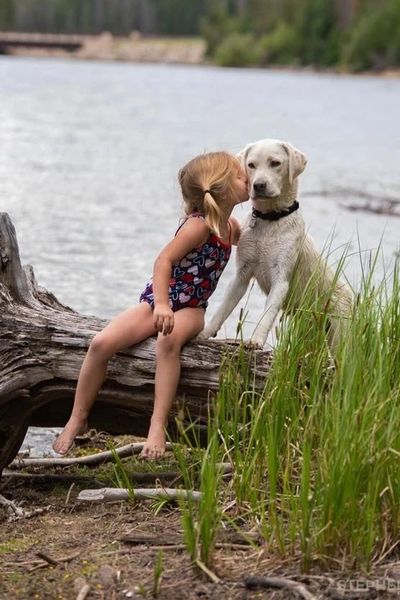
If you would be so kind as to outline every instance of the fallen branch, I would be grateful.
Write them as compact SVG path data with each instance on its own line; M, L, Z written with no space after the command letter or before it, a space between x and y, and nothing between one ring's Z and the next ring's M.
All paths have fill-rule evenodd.
M37 556L49 564L55 566L59 564L59 561L53 558L41 551L37 551L39 552L36 552L36 556Z
M76 600L85 600L89 593L91 588L89 584L85 584L80 590L78 594L77 595Z
M27 569L28 573L31 573L37 570L45 568L47 568L51 565L46 561L42 560L40 563L33 566Z
M35 473L29 473L5 470L3 471L2 480L6 484L8 479L15 480L22 480L31 483L48 484L52 484L56 482L63 482L67 483L72 482L78 482L95 485L99 487L104 487L104 482L98 480L93 477L84 475L59 474Z
M213 583L218 584L220 581L219 577L204 564L200 559L197 559L194 561L198 568L204 572L209 578Z
M120 538L119 542L135 545L145 545L158 548L163 547L180 548L183 543L183 537L169 534L154 534L146 532L138 532L134 531ZM230 548L231 549L248 549L257 540L250 540L236 534L235 535L234 540L217 541L215 547L218 549ZM238 539L242 540L239 542L236 540Z
M30 565L35 564L35 565L44 563L42 559L30 559L32 560L20 561L4 561L2 564L5 566L19 567L23 567L27 565Z
M55 559L41 552L37 552L36 554L41 560L30 561L30 563L25 564L36 563L36 564L28 569L28 572L32 572L39 569L50 566L55 566L60 564L64 562L69 562L80 556L80 552L68 556Z
M178 544L165 544L157 545L142 543L144 544L138 544L138 546L151 546L152 550L171 551L181 552L186 551L187 547L184 543Z
M9 516L7 517L10 522L25 518L29 518L33 516L49 510L50 506L35 509L30 511L26 511L19 506L13 501L9 500L0 494L0 505L4 506L7 508Z
M133 499L151 499L153 498L170 500L185 499L191 499L199 502L201 497L201 493L197 491L169 488L159 488L155 489L149 488L138 488L133 491ZM96 490L84 490L80 492L77 499L80 501L93 502L110 502L130 499L132 495L129 490L122 488L103 488Z
M9 519L13 516L19 518L23 517L25 514L23 510L14 502L8 499L1 495L0 496L0 505L5 507L7 510L9 514Z
M31 466L60 466L85 465L97 465L101 463L107 462L112 460L114 453L123 458L138 454L142 451L145 443L131 443L111 451L107 451L85 456L73 458L16 458L9 466L10 469L19 469ZM172 446L170 443L167 443L167 450L171 450Z
M89 484L99 487L104 487L105 482L97 479L91 476L81 475L63 474L57 473L53 474L41 473L30 473L14 471L4 470L2 477L6 483L7 479L22 480L33 483L46 484L50 484L56 482L63 482L67 483L71 482ZM129 472L129 478L136 483L153 483L157 480L161 482L172 481L176 481L181 478L181 474L177 471L165 472Z
M132 532L122 537L119 541L124 543L128 543L134 545L148 545L152 546L157 545L169 546L173 546L181 544L183 540L182 536L177 536L164 534L155 534L143 532Z
M305 600L317 600L316 596L311 593L306 587L305 585L287 578L275 577L249 576L244 576L244 582L246 589L269 588L288 589L300 595Z

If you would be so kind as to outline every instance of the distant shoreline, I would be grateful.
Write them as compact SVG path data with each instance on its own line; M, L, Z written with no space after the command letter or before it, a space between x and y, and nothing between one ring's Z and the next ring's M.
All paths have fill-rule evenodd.
M106 32L98 35L81 36L83 40L82 47L74 51L49 48L18 46L10 48L2 55L15 56L55 58L65 58L81 60L89 60L160 64L203 65L218 66L206 59L206 42L200 37L151 37L143 36L138 32L133 32L129 37L118 37ZM354 72L335 67L329 68L324 68L312 65L308 66L270 64L264 67L251 66L235 68L245 68L260 70L268 70L294 72L304 72L353 76L374 76L390 78L400 78L400 69L387 69L380 71L370 71ZM233 68L235 67L218 67L222 68Z
M90 60L118 61L152 63L181 64L205 64L206 42L200 38L145 37L136 31L127 37L116 37L106 32L95 36L70 36L72 40L79 38L81 42L81 47L73 51L48 47L14 46L7 47L5 54L12 56L55 57ZM60 38L68 38L60 34ZM20 34L22 39L24 34ZM46 34L41 37L46 38Z

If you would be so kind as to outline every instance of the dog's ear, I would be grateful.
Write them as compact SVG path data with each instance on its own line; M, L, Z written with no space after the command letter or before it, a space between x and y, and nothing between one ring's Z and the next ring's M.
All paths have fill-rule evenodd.
M253 143L248 143L237 155L236 153L236 157L240 162L243 169L246 170L246 164L247 156L250 150L253 145Z
M307 164L307 159L305 155L301 151L297 149L288 142L285 142L282 144L289 157L289 183L292 184L295 178L299 176L304 170Z

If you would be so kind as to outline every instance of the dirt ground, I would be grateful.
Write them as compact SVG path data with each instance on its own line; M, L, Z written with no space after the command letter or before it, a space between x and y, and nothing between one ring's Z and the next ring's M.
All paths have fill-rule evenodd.
M216 551L210 568L220 581L212 581L205 573L193 565L183 543L180 512L178 507L169 505L162 507L153 501L89 504L77 502L77 493L88 486L80 483L54 482L14 478L6 475L0 482L0 494L19 503L25 509L42 508L42 512L11 522L4 508L0 513L0 599L36 599L45 600L94 599L117 600L125 598L156 598L170 600L246 599L267 598L278 600L294 598L347 600L400 597L400 562L393 557L377 567L369 574L344 573L340 565L319 563L307 575L301 572L299 557L289 556L285 558L270 555L267 548L259 542L253 545L243 545L236 531L234 536L224 535ZM306 586L298 589L301 594L289 589L246 589L245 577L250 575L282 578ZM153 539L151 543L129 543L121 539L128 535L136 536L143 533ZM98 477L99 467L90 469L92 477ZM165 540L177 541L173 546L167 545ZM43 469L36 469L36 473L44 473Z

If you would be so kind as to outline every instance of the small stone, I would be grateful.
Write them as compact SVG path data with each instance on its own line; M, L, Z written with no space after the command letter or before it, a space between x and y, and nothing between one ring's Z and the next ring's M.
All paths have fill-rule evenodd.
M400 566L396 566L389 569L388 574L390 577L396 580L400 580Z
M109 565L104 565L99 568L97 573L96 578L102 586L107 587L111 587L116 583L117 579L117 571Z

